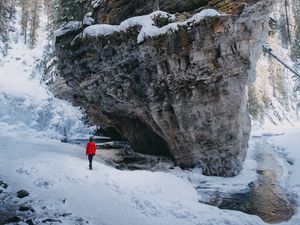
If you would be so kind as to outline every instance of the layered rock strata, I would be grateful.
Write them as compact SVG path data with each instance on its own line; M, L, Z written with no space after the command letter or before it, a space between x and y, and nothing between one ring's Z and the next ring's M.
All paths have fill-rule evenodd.
M86 30L94 30L89 27L83 31L79 29L61 33L56 40L56 51L59 62L60 79L52 86L57 96L71 100L85 109L90 121L121 135L128 140L134 150L142 153L168 155L173 157L177 165L185 167L202 166L204 175L235 176L241 169L246 152L250 129L250 121L246 107L246 86L254 78L255 65L263 42L266 37L268 24L268 15L272 5L272 0L253 1L236 1L239 7L231 7L235 14L226 14L205 17L199 21L189 19L185 22L177 22L174 16L157 16L151 17L156 25L166 30L150 36L145 35L142 41L136 41L143 27L139 23L124 27L104 25L101 29L106 29L111 32L95 31L96 36ZM223 1L209 1L217 4Z
M156 10L160 10L165 11L171 13L184 13L189 12L193 14L205 8L214 8L222 11L223 12L232 14L236 13L240 13L244 6L248 3L253 4L259 0L238 0L240 1L232 0L166 0L105 0L107 1L99 0L93 0L91 6L93 11L94 19L99 23L118 24L127 19L133 16L136 16L148 14Z

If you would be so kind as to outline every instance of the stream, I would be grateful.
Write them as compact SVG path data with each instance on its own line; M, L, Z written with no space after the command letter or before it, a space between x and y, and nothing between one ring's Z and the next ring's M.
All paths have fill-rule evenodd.
M256 151L254 159L257 161L257 169L258 179L254 182L248 184L248 188L238 193L230 193L232 194L218 192L210 193L210 198L207 204L213 205L219 208L241 211L250 214L256 215L266 222L271 223L276 223L289 220L295 214L295 205L287 192L282 188L278 182L278 180L282 173L282 169L276 159L278 157L270 145L266 141L266 137L261 137L257 138L254 138L255 147ZM199 194L202 191L200 186L198 190Z

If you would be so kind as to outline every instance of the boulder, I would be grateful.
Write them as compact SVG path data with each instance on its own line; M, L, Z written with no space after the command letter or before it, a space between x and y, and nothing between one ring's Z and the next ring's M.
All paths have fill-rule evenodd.
M29 194L29 192L25 190L21 190L17 192L17 197L19 198L23 198L28 196Z

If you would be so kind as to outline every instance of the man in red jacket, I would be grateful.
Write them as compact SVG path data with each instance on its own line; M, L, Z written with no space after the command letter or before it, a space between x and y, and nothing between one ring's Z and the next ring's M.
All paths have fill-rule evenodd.
M88 143L87 142L86 151L86 155L88 156L89 162L89 169L92 170L92 162L93 158L96 153L96 146L95 141L94 143L92 137L90 137L90 139Z

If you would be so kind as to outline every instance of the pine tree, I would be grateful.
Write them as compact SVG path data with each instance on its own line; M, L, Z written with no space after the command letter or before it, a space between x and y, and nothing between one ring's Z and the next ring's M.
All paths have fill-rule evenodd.
M293 3L293 9L295 17L295 27L292 29L294 29L296 33L295 37L296 36L294 41L293 46L291 49L292 53L292 59L295 61L300 61L300 1L298 0L294 0Z
M47 25L49 26L51 22L51 10L52 12L51 5L51 0L44 0L43 3L46 10L47 18Z
M24 0L22 1L21 2L22 15L21 19L22 33L24 36L24 42L26 45L27 41L28 24L29 22L29 2L28 0Z
M13 17L15 12L15 0L0 0L0 54L5 55L6 55L8 47L9 37L8 38L10 27L10 21Z
M38 27L39 23L39 4L38 0L35 0L31 2L30 8L31 14L30 12L29 30L29 37L28 35L30 47L34 47L35 43L37 39L37 33L36 31Z
M51 30L55 30L66 24L70 21L74 20L81 21L83 16L84 12L87 11L87 6L89 5L90 1L91 0L44 0L44 4L47 10L48 18L48 23L51 28Z
M160 0L155 0L154 7L153 6L153 11L161 10L160 9Z
M6 21L5 16L5 0L0 0L0 32L1 30L0 35L1 35L0 38L3 39L5 35L4 33L6 33L5 30L6 30L5 27L5 19Z

